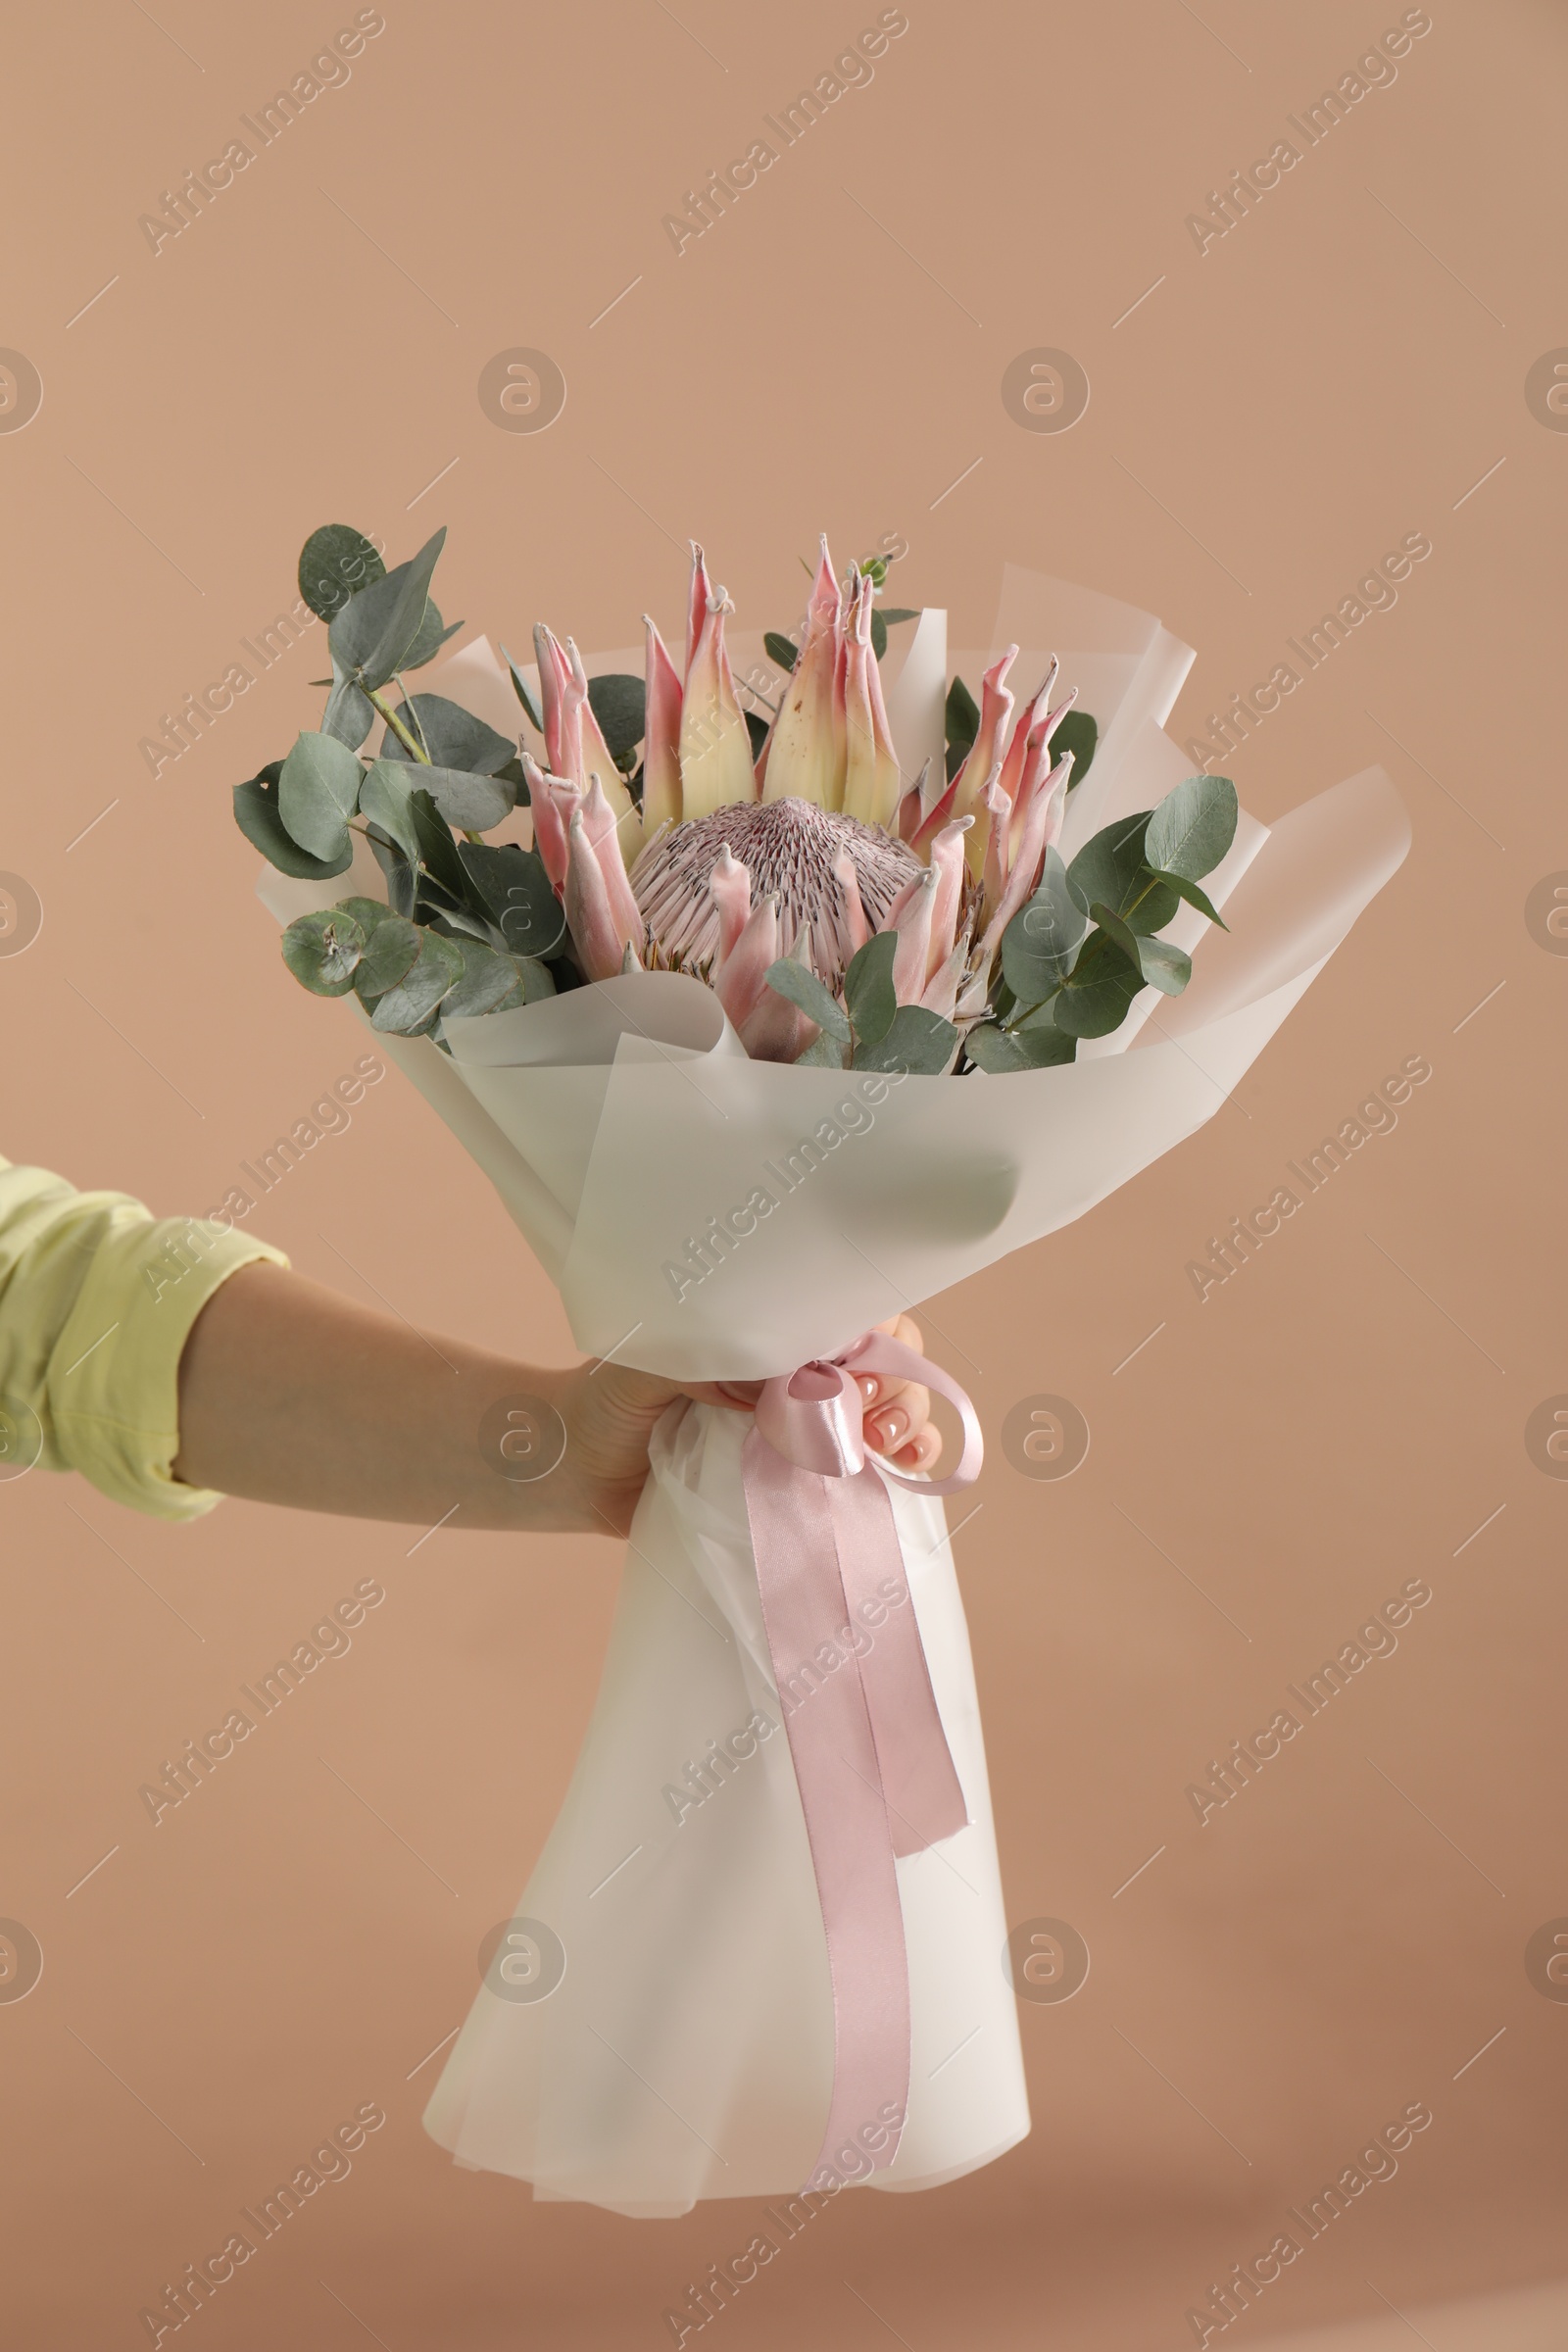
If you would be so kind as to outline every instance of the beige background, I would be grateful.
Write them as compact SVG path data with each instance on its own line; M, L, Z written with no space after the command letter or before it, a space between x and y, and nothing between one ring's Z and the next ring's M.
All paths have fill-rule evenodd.
M1092 1425L1090 1458L1066 1483L1029 1483L995 1450L960 1552L994 1774L1010 1918L1070 1920L1094 1955L1074 2000L1022 2009L1036 2130L994 2169L921 2198L846 2198L717 2323L729 2347L1163 2347L1193 2340L1182 2315L1411 2100L1435 2123L1233 2332L1262 2336L1346 2320L1450 2348L1502 2337L1423 2306L1560 2278L1568 2013L1526 1980L1527 1937L1567 1909L1561 1702L1565 1487L1526 1455L1526 1416L1568 1384L1560 1328L1562 961L1525 927L1531 887L1568 862L1556 697L1567 442L1526 407L1526 370L1568 338L1561 287L1563 22L1544 4L1433 0L1431 33L1235 230L1200 257L1183 221L1400 16L1368 0L1141 0L1088 11L908 0L909 30L717 226L676 258L660 220L875 17L835 0L759 12L642 0L551 11L387 1L385 32L189 229L153 256L136 221L350 20L312 0L254 10L99 0L84 12L12 14L5 341L42 372L42 412L0 445L9 613L0 861L42 895L42 935L0 966L5 1152L198 1212L363 1050L349 1018L286 980L227 794L317 711L318 629L155 783L136 746L284 606L305 532L346 518L406 553L445 519L444 608L520 648L539 615L590 646L629 642L644 605L678 626L686 533L703 536L748 625L789 626L819 527L843 558L903 533L892 598L950 605L956 643L985 639L1004 560L1047 567L1153 611L1200 652L1175 731L1257 678L1406 531L1435 552L1230 764L1263 817L1380 759L1413 812L1412 857L1220 1117L1083 1224L932 1304L932 1348L973 1390L993 1439L1019 1397L1065 1394ZM444 2348L667 2343L661 2311L757 2226L742 2203L643 2226L454 2169L416 2122L487 1929L509 1914L559 1801L593 1690L616 1579L612 1545L356 1527L238 1504L171 1531L41 1473L2 1492L4 1912L41 1939L43 1981L0 2017L7 2316L19 2342L136 2343L139 2312L367 2099L389 2124L202 2316L209 2345ZM431 1326L544 1359L570 1352L560 1309L477 1173L395 1075L268 1200L255 1222L307 1271ZM362 1577L388 1592L342 1656L156 1830L136 1790ZM1413 1575L1434 1601L1241 1799L1200 1829L1183 1788ZM1409 1054L1433 1079L1242 1275L1199 1305L1183 1265ZM1008 362L1038 345L1073 353L1093 397L1071 433L1025 433L999 397ZM550 353L569 395L548 433L501 432L475 397L484 364L514 345Z

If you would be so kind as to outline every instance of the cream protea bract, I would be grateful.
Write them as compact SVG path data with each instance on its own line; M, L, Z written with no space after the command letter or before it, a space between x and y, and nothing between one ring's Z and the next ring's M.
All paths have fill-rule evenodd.
M644 850L631 874L631 885L650 936L652 960L665 967L703 971L720 949L721 895L711 886L725 854L750 876L750 905L775 896L782 954L804 933L811 968L831 988L868 934L885 926L895 902L925 870L907 847L881 829L794 797L769 802L737 804L676 826ZM850 859L858 906L836 865L843 856Z

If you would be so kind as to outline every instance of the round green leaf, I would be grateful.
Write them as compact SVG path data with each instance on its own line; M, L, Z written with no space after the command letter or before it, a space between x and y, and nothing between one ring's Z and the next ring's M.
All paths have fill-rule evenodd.
M485 831L501 821L515 805L515 787L500 778L438 765L410 765L420 790L427 792L449 825L463 830Z
M415 923L383 907L378 922L370 929L356 977L356 988L363 1002L382 996L407 976L420 955L421 933Z
M989 1022L973 1027L965 1037L965 1051L973 1063L987 1074L1000 1074L1071 1062L1076 1053L1076 1039L1051 1026L1008 1032Z
M1041 880L1034 895L1006 925L1002 946L1002 972L1016 1001L1029 1006L1045 1000L1068 973L1087 930L1087 918L1070 890L1067 870L1054 847L1047 850Z
M1184 780L1165 796L1149 820L1144 853L1152 867L1196 881L1212 870L1226 855L1234 838L1240 809L1233 781L1220 776L1200 773Z
M354 594L384 577L386 567L378 552L364 534L345 524L329 524L312 533L300 555L297 577L303 599L318 618L330 621Z
M472 887L511 951L524 957L546 958L558 954L566 943L566 917L537 852L513 843L498 847L463 842L457 851Z
M1098 932L1090 934L1072 976L1052 1003L1053 1024L1066 1035L1077 1038L1092 1038L1111 1033L1121 1024L1133 1000L1145 985L1141 971L1116 945Z
M413 1036L431 1024L443 1000L463 975L463 950L430 929L420 929L418 956L407 975L379 999L372 1015L372 1027L384 1033Z
M353 842L345 827L337 856L318 858L294 842L284 827L278 808L277 786L283 762L271 762L257 776L233 788L233 810L239 829L273 866L291 877L320 881L345 871L352 861Z
M476 941L466 939L457 943L463 963L463 974L440 1005L443 1023L456 1018L470 1018L523 1004L527 1000L526 983L515 959Z
M341 854L347 838L347 819L356 811L364 771L355 754L335 738L321 733L302 732L282 766L278 788L278 811L291 838L317 858L331 859Z
M947 1070L959 1037L955 1024L919 1005L901 1005L883 1037L874 1044L861 1043L857 1047L852 1067L858 1070L936 1075Z
M283 932L281 944L284 962L299 981L313 993L326 997L345 996L354 985L356 970L367 941L362 926L340 906L300 917Z
M396 715L436 766L494 776L515 758L517 745L458 704L437 694L417 693L397 708ZM413 763L413 756L389 726L380 749L380 758Z

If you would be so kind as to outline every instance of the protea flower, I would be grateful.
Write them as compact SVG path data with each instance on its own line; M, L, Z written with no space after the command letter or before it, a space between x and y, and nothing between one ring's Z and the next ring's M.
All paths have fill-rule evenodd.
M924 870L910 852L885 831L796 798L729 806L675 827L646 850L631 872L631 886L648 931L654 959L660 967L703 973L721 955L726 908L750 909L768 898L776 899L784 955L804 931L813 971L831 987L838 982L859 944L886 923L893 903ZM747 877L744 898L737 897L741 872Z
M756 765L723 639L731 600L710 580L702 549L693 543L684 679L648 618L642 810L634 812L595 721L577 650L537 630L549 773L526 761L537 848L565 911L580 966L589 980L610 977L633 963L691 973L712 985L749 1054L793 1061L818 1034L805 1014L765 979L780 957L795 957L835 993L854 955L877 932L893 932L895 996L960 1024L983 1009L1004 928L1037 886L1047 849L1060 832L1071 759L1050 767L1050 737L1073 699L1049 708L1055 664L1009 730L1015 702L1004 681L1015 648L986 672L976 742L950 785L906 784L892 744L870 634L873 581L856 569L840 587L823 539L799 659Z

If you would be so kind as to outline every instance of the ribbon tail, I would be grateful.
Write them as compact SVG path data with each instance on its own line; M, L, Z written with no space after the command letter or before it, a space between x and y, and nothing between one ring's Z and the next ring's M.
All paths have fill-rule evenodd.
M869 1462L858 1476L828 1481L828 1499L851 1630L864 1628L868 1643L858 1662L875 1743L894 1852L900 1858L922 1850L968 1825L966 1806L935 1698L890 1496L882 1478Z
M826 1672L815 1657L823 1643L834 1653L849 1619L828 1489L843 1484L795 1467L754 1430L743 1448L745 1494L769 1653L799 1788L824 1925L833 2000L834 2075L828 2119L808 2188L826 2173L839 2180L865 2176L869 2138L888 2134L868 2168L881 2171L893 2163L907 2105L910 2057L910 2000L904 1925L875 1737L864 1688L852 1660Z

